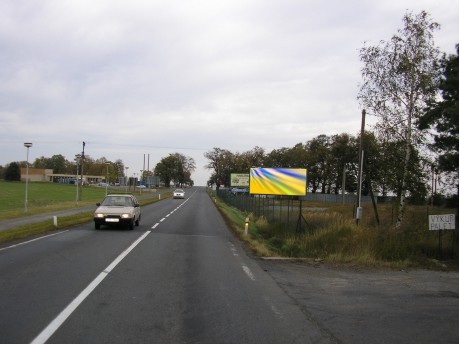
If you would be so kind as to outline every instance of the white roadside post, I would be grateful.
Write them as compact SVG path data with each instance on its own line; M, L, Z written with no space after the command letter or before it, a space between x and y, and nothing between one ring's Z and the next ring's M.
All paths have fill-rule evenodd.
M28 188L29 170L29 161L28 163L29 155L29 148L33 146L33 144L29 142L24 143L24 145L27 149L26 171L26 177L25 196L24 209L26 213L28 210Z
M244 235L248 235L249 218L250 217L246 217L245 219L244 234Z

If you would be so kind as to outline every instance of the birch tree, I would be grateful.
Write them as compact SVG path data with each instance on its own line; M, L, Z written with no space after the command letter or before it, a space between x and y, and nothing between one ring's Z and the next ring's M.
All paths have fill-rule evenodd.
M410 160L413 147L422 143L424 133L417 126L417 122L427 105L435 96L440 76L439 61L440 52L434 45L433 33L439 28L439 24L432 22L427 12L423 11L418 14L406 13L403 19L404 27L387 42L381 41L377 46L364 46L360 51L360 58L363 63L362 74L363 81L360 87L358 98L361 105L368 113L379 117L375 128L382 141L390 142L397 141L403 143L403 162L400 167L402 172L401 191L398 206L398 216L395 228L401 227L405 211L406 185L408 178Z

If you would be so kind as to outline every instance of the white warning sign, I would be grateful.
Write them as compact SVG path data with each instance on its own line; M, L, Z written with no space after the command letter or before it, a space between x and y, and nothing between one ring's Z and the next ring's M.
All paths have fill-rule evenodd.
M429 215L429 230L454 230L455 228L455 214L445 214L441 215Z

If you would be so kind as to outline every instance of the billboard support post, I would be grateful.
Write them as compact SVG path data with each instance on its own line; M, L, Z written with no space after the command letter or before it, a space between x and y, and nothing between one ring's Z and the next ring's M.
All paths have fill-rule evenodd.
M307 222L303 215L302 210L302 204L303 200L301 199L300 198L299 209L299 214L297 222L296 230L296 234L299 235L304 234L303 223L304 222L307 226Z

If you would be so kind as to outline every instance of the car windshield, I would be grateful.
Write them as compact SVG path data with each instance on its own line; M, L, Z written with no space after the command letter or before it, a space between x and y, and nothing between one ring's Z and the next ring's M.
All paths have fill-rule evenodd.
M175 192L178 193L182 193L185 192L181 189L176 189Z
M129 197L124 197L120 196L122 197L106 197L103 202L102 205L105 206L133 206L132 201Z

